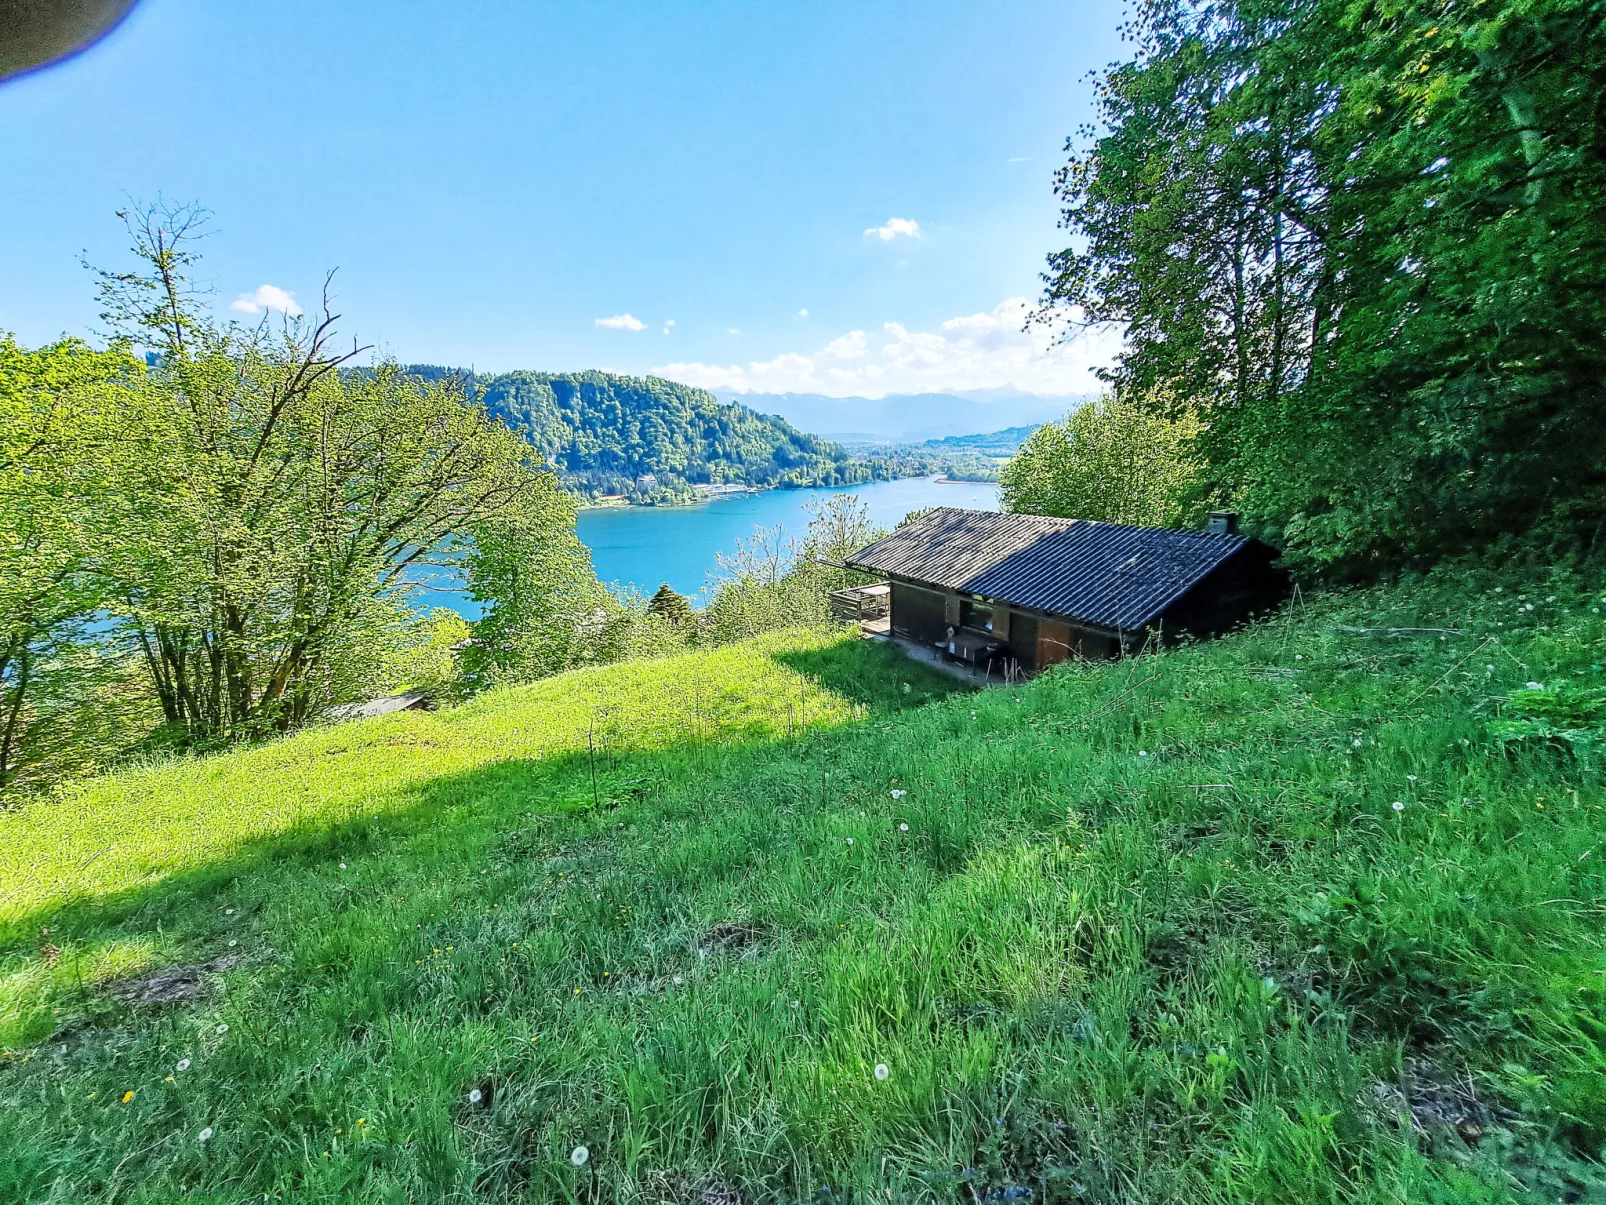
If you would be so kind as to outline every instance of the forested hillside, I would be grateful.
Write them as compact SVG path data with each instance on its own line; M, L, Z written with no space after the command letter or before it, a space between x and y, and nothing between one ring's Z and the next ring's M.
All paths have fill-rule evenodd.
M521 433L559 473L565 485L582 496L625 495L637 501L675 501L690 497L695 484L739 483L767 487L855 484L896 475L886 458L856 458L836 444L800 432L778 417L760 414L740 404L721 402L707 391L658 378L635 378L597 371L563 374L515 371L489 376L457 375L478 392L493 415ZM406 371L432 380L452 374L450 369L414 364Z

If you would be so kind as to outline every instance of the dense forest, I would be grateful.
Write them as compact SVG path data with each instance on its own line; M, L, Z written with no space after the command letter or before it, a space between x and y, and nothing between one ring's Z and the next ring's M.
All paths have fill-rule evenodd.
M637 378L597 371L563 374L517 371L485 376L428 365L411 365L406 372L432 381L455 376L479 396L490 413L527 438L570 491L583 497L622 496L638 502L689 501L696 485L741 484L770 487L849 485L901 475L885 456L853 456L838 445L800 432L778 417L760 414L740 404L720 402L708 391L657 378Z
M1518 539L1543 554L1598 549L1606 523L1606 426L1600 414L1606 352L1606 9L1568 0L1513 4L1417 0L1379 6L1340 0L1143 0L1126 30L1135 52L1098 80L1098 121L1073 137L1057 183L1071 245L1050 259L1043 322L1112 324L1126 331L1126 349L1106 379L1123 400L1167 415L1197 412L1208 501L1235 506L1296 565L1360 578Z

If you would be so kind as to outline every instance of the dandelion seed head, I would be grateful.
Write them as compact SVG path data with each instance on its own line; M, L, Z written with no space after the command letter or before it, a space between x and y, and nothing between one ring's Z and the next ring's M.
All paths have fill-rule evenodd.
M220 1023L216 1028L215 1032L220 1035L227 1033L230 1027L225 1023Z
M175 1072L182 1073L188 1070L192 1064L190 1058L186 1057L178 1061L175 1067Z
M213 1136L214 1132L211 1127L204 1127L197 1135L197 1141L201 1143L207 1143Z
M907 791L903 789L893 789L889 792L892 799L902 799L907 793Z
M1417 781L1417 776L1413 774L1406 775L1408 781L1413 782Z
M1396 800L1391 804L1392 809L1398 813L1405 811L1405 802Z
M339 862L339 869L346 869L348 864L344 862Z
M1535 681L1529 681L1526 685L1527 689L1532 690L1543 690L1544 688L1542 683Z
M884 1081L889 1078L890 1072L888 1066L884 1063L877 1063L873 1073L875 1078L879 1081Z
M854 843L854 839L851 837L846 838L846 844L851 847Z
M588 1162L590 1153L588 1149L585 1145L578 1145L572 1151L570 1157L570 1161L574 1166L579 1167L584 1165Z
M224 913L226 916L235 914L236 909L231 907L225 909Z
M478 1104L483 1098L483 1094L482 1090L476 1087L469 1091L467 1099L472 1104Z
M900 832L904 832L905 833L909 832L909 826L906 822L904 823L900 823L899 828Z
M238 941L232 938L228 943L228 947L237 947Z
M1352 746L1356 748L1360 748L1362 746L1363 742L1361 738L1355 738L1352 742Z

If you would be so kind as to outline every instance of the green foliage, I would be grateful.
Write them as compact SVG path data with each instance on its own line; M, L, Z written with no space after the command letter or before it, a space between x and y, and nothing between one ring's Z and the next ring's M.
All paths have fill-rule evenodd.
M397 645L385 662L381 688L389 694L411 689L422 691L437 699L448 700L463 693L464 687L458 661L459 651L467 650L474 630L455 610L437 606L425 613L411 612L408 618L392 629Z
M574 533L574 501L556 489L543 492L539 506L474 525L460 559L469 597L483 605L482 617L473 623L474 635L462 658L465 685L471 692L501 682L534 680L589 660L585 637L615 606L592 572L589 552Z
M635 378L600 372L554 374L518 371L480 378L416 364L407 370L422 377L459 380L478 393L491 413L525 436L569 488L584 497L623 496L642 502L685 502L696 497L691 485L736 483L785 487L853 484L890 477L887 465L853 458L837 445L799 432L776 416L761 415L741 405L721 403L707 391L657 378Z
M1606 25L1598 6L1563 0L1465 5L1436 0L1358 6L1343 0L1146 0L1132 25L1136 57L1109 69L1099 85L1100 116L1058 179L1074 247L1053 256L1044 315L1122 326L1128 347L1110 378L1123 395L1165 385L1206 419L1209 480L1304 565L1371 571L1516 536L1568 548L1597 544L1606 518L1606 427L1597 419L1606 358L1606 149L1601 139Z
M1200 509L1202 464L1195 450L1203 429L1195 414L1169 406L1107 397L1074 410L1063 423L1043 425L1033 433L999 475L1004 508L1017 512L1157 527L1194 526Z
M123 594L119 608L138 639L167 722L195 738L232 738L296 726L332 703L365 695L384 673L385 635L396 626L409 573L477 524L570 525L573 512L558 500L555 481L530 463L527 446L447 382L424 382L387 363L359 375L337 371L347 357L330 352L334 318L286 322L281 330L221 328L184 306L183 241L196 235L194 216L154 208L129 220L146 273L103 274L109 314L130 338L160 341L161 365L114 399L127 419L116 495L131 510L111 567Z
M647 613L664 619L678 626L687 627L696 626L696 617L689 602L685 597L674 590L665 581L648 602L646 608Z
M717 650L593 669L484 695L464 707L319 728L254 749L120 773L0 817L0 1101L0 1195L428 1200L799 1199L1032 1200L1478 1202L1594 1199L1602 1190L1606 1008L1599 982L1601 779L1547 749L1501 744L1491 700L1602 689L1599 582L1492 579L1474 569L1403 588L1322 599L1227 639L1115 664L1062 666L1021 687L955 695L878 643L793 633ZM160 1010L125 1002L154 970L196 965L205 991Z
M68 763L90 762L128 744L128 735L96 722L76 742L61 728L68 715L86 717L96 712L94 684L121 678L113 649L76 653L73 646L84 639L84 621L106 606L115 589L106 569L127 514L107 485L116 477L123 417L107 399L142 372L137 362L122 348L100 353L73 339L30 351L0 333L0 792L17 782L51 776ZM107 696L101 718L127 711Z

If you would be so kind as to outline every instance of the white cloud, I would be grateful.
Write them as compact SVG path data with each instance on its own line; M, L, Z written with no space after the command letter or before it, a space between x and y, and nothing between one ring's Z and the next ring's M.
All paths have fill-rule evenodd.
M892 217L884 226L869 228L864 231L864 238L877 238L883 241L890 241L899 236L917 238L922 235L918 222L910 219Z
M809 317L809 310L805 308L799 310L797 316L800 318L805 318Z
M230 303L230 311L256 316L266 311L274 311L290 317L298 317L304 312L294 299L294 293L270 284L263 284L252 293L242 294Z
M1022 329L1029 306L1024 298L1011 298L990 311L957 317L941 323L936 331L911 331L900 323L887 322L877 331L852 330L832 340L812 354L790 352L771 359L740 364L674 363L653 369L653 374L699 386L747 392L796 392L877 398L892 393L1008 388L1045 395L1081 394L1100 388L1093 371L1110 363L1121 348L1121 333L1110 330L1084 331L1068 344L1056 344L1043 328Z
M665 322L662 333L666 335L670 334L671 330L675 325L675 320L670 319Z
M646 324L629 313L623 313L608 317L595 319L594 322L597 327L609 329L635 331L645 330Z
M1029 156L1024 156L1022 157L1014 157L1006 158L1005 163L1015 163L1031 161L1033 157Z
M732 327L727 328L727 334L731 336L740 336L741 332L740 328Z

